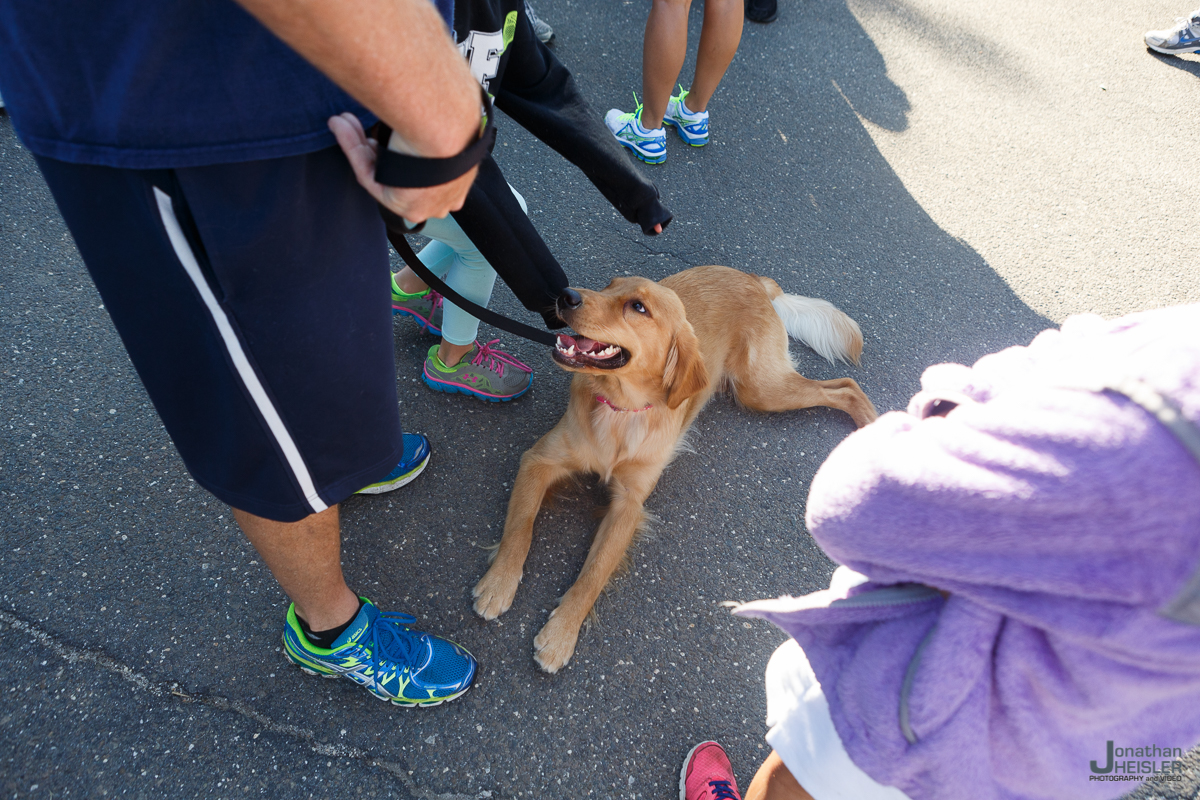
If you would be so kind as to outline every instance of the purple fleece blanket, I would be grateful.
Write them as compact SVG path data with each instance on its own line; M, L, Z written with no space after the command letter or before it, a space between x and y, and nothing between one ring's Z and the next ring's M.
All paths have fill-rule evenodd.
M1155 389L1194 426L1200 425L1200 305L1130 315L1108 323L1095 316L1075 317L1029 344L985 357L972 366L942 364L928 369L907 413L893 412L847 438L824 463L813 482L808 502L808 529L830 557L870 578L841 601L830 592L744 604L735 613L768 619L800 642L825 690L836 729L853 761L880 783L897 786L915 800L965 800L1109 798L1129 791L1200 741L1200 627L1163 615L1200 569L1200 463L1160 419L1122 394L1078 389L1099 375L1129 377ZM921 584L949 594L944 596L905 584Z

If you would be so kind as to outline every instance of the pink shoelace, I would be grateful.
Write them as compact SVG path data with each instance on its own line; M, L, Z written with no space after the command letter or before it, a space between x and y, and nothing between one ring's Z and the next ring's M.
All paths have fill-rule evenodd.
M532 373L532 368L522 362L511 355L491 346L498 344L499 339L494 339L485 344L477 341L477 351L471 362L475 366L485 365L487 369L497 373L502 378L506 364L528 373Z
M431 322L437 309L443 305L443 296L435 290L434 291L431 287L429 297L431 302L430 317Z

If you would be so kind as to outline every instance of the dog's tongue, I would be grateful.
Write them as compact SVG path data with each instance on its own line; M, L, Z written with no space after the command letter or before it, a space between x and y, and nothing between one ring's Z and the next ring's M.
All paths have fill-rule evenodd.
M585 337L577 337L575 341L577 348L582 352L593 352L601 350L607 347L607 344Z
M573 352L595 358L608 358L615 354L617 349L604 342L581 336L576 337L560 334L557 338L557 347L564 352Z

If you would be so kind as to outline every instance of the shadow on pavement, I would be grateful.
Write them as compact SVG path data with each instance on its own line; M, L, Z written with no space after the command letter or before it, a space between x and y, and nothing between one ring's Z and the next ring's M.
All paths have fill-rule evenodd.
M804 43L814 65L813 77L827 78L857 114L874 124L893 132L907 130L910 105L904 91L888 78L883 58L866 33L843 3L818 4L814 3L796 7L796 12L810 15L811 22L805 26ZM825 66L825 75L816 72L817 64ZM890 6L900 6L893 1Z
M854 0L854 5L871 8L876 12L887 16L919 40L922 46L935 52L939 58L950 61L965 62L977 69L986 71L992 78L1011 85L1021 85L1027 80L1027 76L1014 57L995 41L953 24L946 20L914 6L905 0ZM844 10L840 2L835 5L839 12Z
M1161 63L1188 73L1196 77L1200 77L1200 61L1194 60L1190 58L1162 54L1147 48L1147 53L1152 56Z
M720 398L704 412L690 438L692 449L667 470L647 507L660 518L653 535L635 547L629 571L600 602L570 665L556 677L539 674L531 658L532 639L583 563L601 493L593 484L570 489L541 516L518 600L499 623L485 624L471 614L469 591L486 567L486 546L498 539L519 456L565 409L567 379L536 346L511 341L512 351L535 367L535 388L520 401L496 406L430 392L417 382L428 339L402 320L396 326L397 378L405 427L431 436L434 461L419 481L394 493L344 503L344 563L353 587L472 649L483 663L479 684L460 701L427 711L393 709L347 683L312 680L287 665L278 650L285 601L222 507L194 486L173 454L27 155L1 123L0 284L5 297L0 336L18 351L3 370L0 490L6 506L0 609L74 647L102 652L134 672L241 716L229 724L266 719L315 752L357 753L343 768L408 772L403 793L460 797L664 797L675 791L680 760L703 737L725 743L744 785L763 756L762 668L784 636L768 626L734 620L719 603L823 588L833 567L802 529L806 488L820 462L852 429L848 419L826 409L757 417ZM926 365L949 360L965 362L1028 339L1051 323L1028 308L970 246L942 230L908 193L859 120L902 133L910 107L875 46L843 2L784 3L778 23L746 27L739 54L711 106L713 143L696 151L671 138L667 164L648 169L677 218L665 236L646 240L612 211L576 170L503 118L496 157L576 285L601 286L624 272L658 278L690 266L716 262L773 277L789 292L829 299L859 321L868 341L862 368L833 367L796 345L801 371L812 378L855 377L882 411L904 407ZM557 54L572 68L599 113L639 90L644 6L542 0L536 9L558 32ZM129 747L176 732L140 728L132 705L107 712L108 738ZM97 768L84 758L77 772L42 785L53 790L84 784ZM238 781L237 752L216 743L205 751ZM87 721L24 717L24 725L83 732ZM28 684L50 699L57 655ZM502 289L493 306L515 317L524 313ZM160 710L187 699L149 697ZM692 51L699 36L699 14L692 19ZM0 742L19 734L0 726Z

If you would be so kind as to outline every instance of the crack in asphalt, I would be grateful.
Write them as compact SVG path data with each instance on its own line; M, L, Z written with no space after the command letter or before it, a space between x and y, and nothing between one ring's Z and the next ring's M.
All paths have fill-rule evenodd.
M436 793L417 784L402 764L374 757L369 751L343 744L330 744L319 741L312 732L299 726L278 722L240 701L220 696L208 696L185 693L177 682L156 681L101 652L75 647L62 642L30 622L7 612L0 611L0 622L12 629L20 631L70 664L89 663L116 675L156 698L178 698L179 702L196 703L218 710L235 713L258 723L268 730L304 742L315 752L323 756L353 759L382 770L398 778L411 793L420 800L480 800L499 796L498 792L483 790L475 794Z
M646 242L640 239L627 236L621 234L621 238L640 247L649 253L654 255L671 257L688 267L694 266L686 257L694 254L681 255L671 250L659 250L652 247Z

